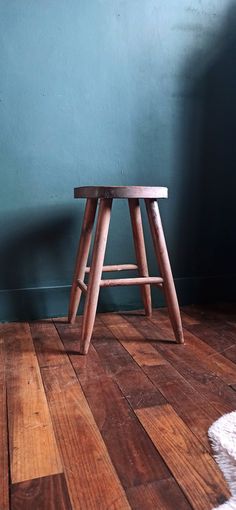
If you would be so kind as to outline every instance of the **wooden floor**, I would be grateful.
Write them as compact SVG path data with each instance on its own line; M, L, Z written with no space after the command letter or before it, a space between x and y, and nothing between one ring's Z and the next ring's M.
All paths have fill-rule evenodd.
M150 320L139 314L103 314L97 316L92 345L87 357L78 355L78 341L82 318L72 327L62 320L4 324L0 325L0 510L88 510L123 510L131 508L137 510L207 510L224 501L229 495L228 489L212 456L207 437L207 431L212 422L223 414L236 409L236 307L223 305L212 307L184 307L182 313L186 345L176 345L172 340L173 336L165 310L156 310Z

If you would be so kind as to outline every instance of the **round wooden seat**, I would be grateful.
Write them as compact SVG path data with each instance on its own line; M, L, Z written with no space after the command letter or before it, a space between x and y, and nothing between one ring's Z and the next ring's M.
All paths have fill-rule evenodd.
M84 187L80 187L74 188L74 198L106 198L115 199L144 198L154 198L152 199L167 198L168 196L168 188L164 187L157 187L135 186L88 186Z

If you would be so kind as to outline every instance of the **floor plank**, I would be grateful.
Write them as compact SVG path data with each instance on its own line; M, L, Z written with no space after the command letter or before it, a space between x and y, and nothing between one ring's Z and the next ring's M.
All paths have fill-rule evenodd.
M189 427L204 444L207 449L210 449L207 433L208 428L221 414L209 404L207 400L196 391L179 373L167 360L160 355L160 358L164 360L156 366L149 364L142 363L142 367L146 374L167 401L172 404L175 409ZM153 333L155 333L153 325L148 319L141 319L131 315L125 316L131 322L124 321L124 317L123 318L117 315L107 319L105 314L103 319L109 326L118 340L129 350L129 341L131 341L133 351L134 338L136 336L144 341L146 336L153 338ZM141 322L143 324L142 333L139 330ZM171 349L175 348L175 344L171 344ZM109 324L112 320L112 326Z
M236 407L236 397L229 386L225 383L210 370L205 367L199 360L195 359L191 365L183 360L176 351L172 350L172 351L163 346L158 346L157 348L176 369L193 388L208 401L218 412L222 414L233 411Z
M173 510L173 508L180 510L191 510L192 507L186 498L176 482L173 478L168 479L143 485L139 485L127 490L127 495L130 503L133 510Z
M8 412L11 480L14 483L50 475L62 472L61 462L54 435L51 419L34 348L28 324L15 324L8 325L2 325L1 329L7 349L6 372L7 380Z
M234 362L236 359L236 354L234 359L225 359L224 352L218 352L198 337L189 332L188 330L184 329L185 343L184 351L182 348L182 355L187 362L192 363L193 358L198 358L206 368L219 377L225 382L230 385L236 383L236 366ZM172 329L168 318L165 311L154 311L151 321L158 329L161 327L161 331L165 336L165 338L169 337L172 333ZM235 350L236 344L227 349L226 351ZM175 349L180 351L181 346L177 345ZM163 321L163 316L166 319ZM236 337L236 330L235 332L235 339Z
M77 317L75 324L69 325L65 319L39 321L32 323L30 332L29 323L0 325L0 471L0 509L71 510L123 509L146 510L208 510L224 501L229 492L213 458L207 435L208 427L222 414L236 408L236 306L220 304L216 306L184 307L182 314L184 327L185 345L176 344L166 309L154 310L151 319L140 312L98 314L88 356L78 355L82 316ZM14 476L11 485L8 477L8 443L10 468ZM54 459L58 459L57 472L50 472Z
M63 325L55 323L70 358L74 368L85 391L89 391L89 386L93 381L99 386L100 381L110 377L122 390L122 392L133 408L138 407L144 402L145 406L158 404L165 402L162 396L139 368L134 361L116 341L109 331L102 325L101 321L97 317L93 338L93 344L90 345L89 355L85 357L78 355L77 342L79 335L79 329L78 324L72 327L69 325Z
M228 359L234 363L236 363L236 344L234 344L234 345L223 351L221 351L221 354Z
M114 380L104 371L101 374L101 361L98 355L92 346L86 358L82 357L77 354L77 346L78 330L73 327L73 334L70 327L64 327L57 326L63 341L69 350L71 361L75 369L82 386L85 395L109 452L110 456L122 483L125 488L139 484L168 477L170 474L164 463L147 435L144 431L121 391ZM113 358L113 352L111 348L109 350L111 360ZM99 380L93 375L99 373ZM100 333L97 328L97 335Z
M50 476L18 483L11 486L11 510L72 510L72 508L68 493L66 482L63 474L56 475Z
M68 359L67 363L66 374L62 383L59 371L49 364L41 370L57 440L61 455L71 501L74 509L91 510L112 508L116 510L122 510L130 507L106 448L78 380L74 376L73 369ZM59 338L53 325L45 324L45 328L51 335L51 341L55 338L55 343L58 347ZM36 323L31 326L34 339L43 333L42 328L38 329ZM64 363L62 371L66 369ZM61 341L61 348L63 351L63 345Z
M5 346L3 338L2 339L0 334L0 510L9 510L9 478L8 474L9 470L8 448L7 425L7 403L6 384L5 361Z
M235 341L236 330L232 331L232 327L229 325L221 323L215 324L214 326L209 324L205 325L205 323L201 323L187 327L188 330L203 340L216 350L216 351L221 352L226 349L234 345Z
M108 313L101 315L101 319L113 334L120 342L133 358L139 366L152 366L163 365L167 364L166 360L162 357L152 345L136 328L132 328L128 322L120 315L112 313Z
M225 357L199 338L194 335L188 330L184 329L185 345L183 350L182 348L182 355L184 360L191 363L196 358L212 372L228 384L233 384L236 378L236 365L229 360L226 360ZM151 319L151 321L157 329L157 335L159 333L167 339L172 335L172 329L169 320L166 315L162 312L155 310ZM175 350L182 346L176 345ZM165 320L163 322L163 315L165 316Z
M33 335L35 350L37 355L38 361L40 367L53 366L59 366L67 364L68 360L67 356L64 350L61 349L61 343L57 336L51 337L51 328L45 328L45 322L42 321L41 323L37 321L37 328L34 328L34 324L32 322L31 327Z
M221 503L230 495L225 482L215 462L199 443L195 437L169 404L165 404L151 408L137 410L136 413L145 429L149 434L156 447L164 458L167 464L192 506L196 510L211 510L212 506Z
M156 338L155 346L158 351L182 375L187 382L193 386L198 393L208 400L217 411L222 414L230 412L236 408L236 397L233 393L231 388L219 377L215 373L217 369L215 369L216 363L212 362L214 367L213 371L207 365L205 359L188 352L188 344L184 345L169 342L170 328L165 326L154 323L152 319L149 323L149 331L152 331L152 339ZM137 322L139 330L143 331L144 327L145 319ZM224 359L222 356L222 365L220 370L218 364L218 369L222 374L222 368L224 363ZM224 367L224 373L227 374L227 367ZM229 376L231 380L232 372ZM129 320L133 320L131 317Z
M163 395L155 388L151 381L126 350L116 339L112 333L105 327L99 316L97 320L93 338L93 344L99 355L100 361L107 374L111 375L120 388L123 394L127 399L133 409L141 406L146 407L161 404L165 402Z
M202 307L192 306L183 308L184 312L182 318L184 326L191 332L202 339L217 351L220 352L235 344L236 326L233 322L228 322L229 316L225 314L217 314L216 310L212 310L208 307ZM233 319L235 316L234 312ZM232 314L231 319L232 321Z

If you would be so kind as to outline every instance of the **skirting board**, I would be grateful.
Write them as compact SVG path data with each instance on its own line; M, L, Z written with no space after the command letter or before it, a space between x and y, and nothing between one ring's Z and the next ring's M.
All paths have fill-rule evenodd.
M10 321L33 320L45 318L63 316L67 315L68 304L70 291L70 285L63 285L59 286L51 286L16 289L8 289L0 290L0 322ZM194 278L176 278L175 283L180 305L185 305L193 303L198 303L222 301L236 301L236 275L229 276L210 277ZM129 310L142 308L142 303L137 289L125 287L126 288L101 289L98 311L103 312L110 311ZM165 305L163 294L159 289L153 289L153 307L160 307Z

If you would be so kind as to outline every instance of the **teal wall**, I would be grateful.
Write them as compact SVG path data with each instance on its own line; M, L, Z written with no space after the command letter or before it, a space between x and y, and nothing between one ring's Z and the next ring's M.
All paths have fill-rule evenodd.
M0 0L0 170L1 174L0 229L0 319L4 320L65 314L84 202L73 201L73 187L83 185L163 185L169 187L169 199L161 202L161 210L179 297L182 303L215 298L219 299L232 298L235 279L235 185L236 71L235 0L29 0L24 2ZM114 207L106 260L111 263L133 261L133 249L126 203L116 202ZM103 290L100 302L101 309L133 308L140 305L138 288ZM151 273L155 274L156 268L148 232L147 241ZM155 305L162 304L161 296L154 292Z

